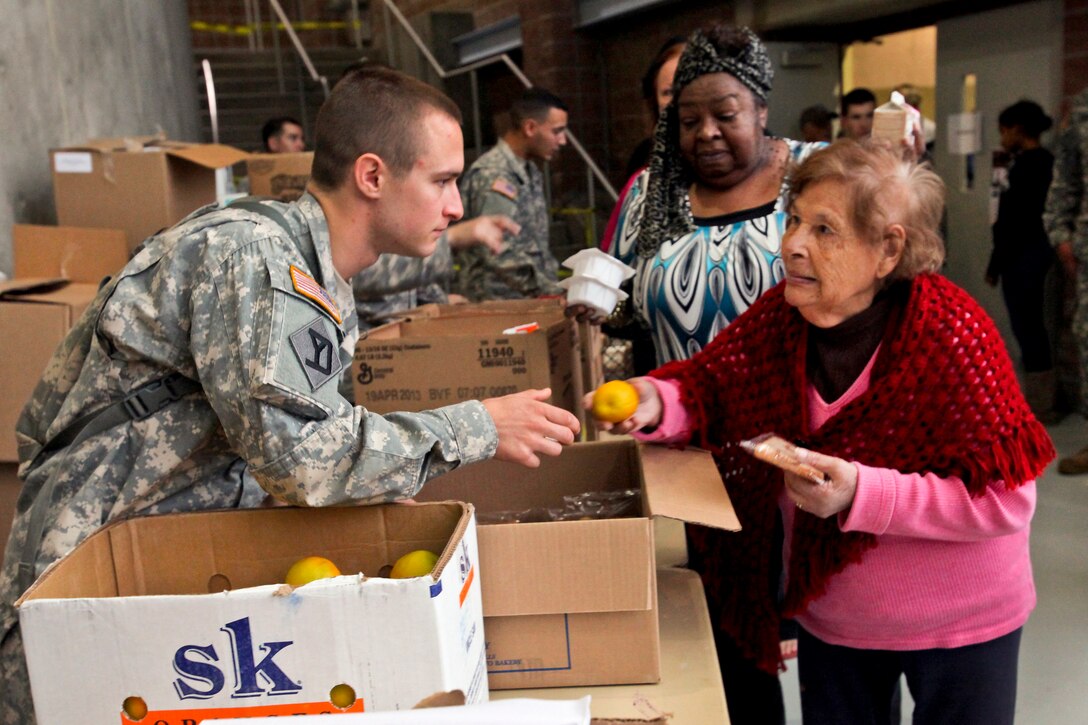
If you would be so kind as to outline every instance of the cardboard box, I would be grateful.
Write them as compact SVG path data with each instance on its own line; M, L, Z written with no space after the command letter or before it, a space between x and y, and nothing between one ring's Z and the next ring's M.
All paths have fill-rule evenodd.
M575 326L557 309L526 314L470 314L446 317L417 317L389 323L369 331L356 345L353 371L355 403L378 413L428 410L453 403L500 396L528 389L552 388L551 403L580 415L578 370ZM541 327L529 334L502 334L508 328L534 321Z
M522 315L527 318L538 312L551 313L562 312L565 306L563 299L558 297L546 297L511 300L493 300L463 304L445 304L429 303L406 311L401 317L407 319L423 317L430 318L438 318L504 314Z
M298 153L264 154L252 154L245 159L250 186L250 194L275 198L284 201L294 201L303 194L310 177L313 158L313 152L302 152Z
M126 264L128 256L124 233L118 230L16 225L12 234L14 266L14 278L0 284L0 338L4 343L5 353L0 356L0 461L17 461L17 454L14 433L15 424L57 346L94 297L102 279L119 271Z
M454 705L419 707L404 711L372 713L360 715L346 715L339 723L354 725L512 725L597 725L598 721L590 717L590 695L574 700L523 699L482 703L471 705ZM261 718L254 720L232 720L216 721L223 725L278 725L282 721ZM320 725L326 721L307 716L293 722L293 725Z
M499 314L521 314L529 321L535 313L563 311L565 305L564 300L556 297L516 300L496 300L460 305L430 303L405 312L403 317L408 319L422 317L432 318L437 317L441 318ZM585 323L572 323L575 331L576 368L581 372L574 377L575 387L575 400L580 400L585 392L594 390L604 382L602 352L604 337L599 327ZM576 412L583 427L583 437L589 441L597 438L597 429L592 425L587 425L587 419L580 407Z
M118 722L125 698L142 697L149 711L143 722L188 725L212 718L330 713L330 689L344 683L355 690L350 712L407 709L434 692L461 689L470 703L488 700L474 511L471 505L447 502L434 504L240 510L154 516L118 522L92 535L40 577L18 604L38 725ZM329 557L347 574L294 589L278 584L293 561L314 553ZM420 547L442 553L431 576L394 580L374 576L383 566Z
M729 530L741 529L711 455L696 449L680 451L657 446L641 446L629 437L570 446L558 458L544 458L538 470L495 461L478 464L430 480L416 500L457 499L476 503L481 521L493 520L497 512L514 512L562 505L563 497L590 491L641 490L642 516L593 520L565 520L536 523L481 524L479 535L489 680L491 690L589 685L650 683L660 680L660 670L654 536L651 517L662 516Z
M124 229L130 250L154 233L175 223L194 210L218 200L216 171L246 159L246 152L225 145L184 143L146 136L117 139L95 139L81 145L51 151L51 167L58 220L61 225Z

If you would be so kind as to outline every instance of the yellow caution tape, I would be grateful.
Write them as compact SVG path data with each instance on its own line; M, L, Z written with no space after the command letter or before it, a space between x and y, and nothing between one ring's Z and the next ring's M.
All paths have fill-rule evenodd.
M197 20L191 21L190 26L193 31L242 36L249 36L261 30L284 30L286 26L282 23L267 23L234 25L225 23L212 23ZM296 30L310 31L315 30L335 30L349 28L363 28L363 22L359 20L353 22L339 21L299 21L291 25Z

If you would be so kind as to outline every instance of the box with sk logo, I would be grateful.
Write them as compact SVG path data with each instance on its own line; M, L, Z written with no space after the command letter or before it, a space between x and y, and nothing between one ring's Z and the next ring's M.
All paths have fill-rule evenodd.
M210 719L407 709L435 691L462 690L470 703L488 700L474 508L470 504L449 503L343 507L318 509L280 508L152 516L120 522L98 532L44 573L18 604L38 725L80 722L191 725ZM292 562L309 555L323 555L336 563L344 575L292 589L280 583ZM404 580L378 577L383 566L418 548L440 554L431 574ZM125 715L128 698L139 698L141 706Z

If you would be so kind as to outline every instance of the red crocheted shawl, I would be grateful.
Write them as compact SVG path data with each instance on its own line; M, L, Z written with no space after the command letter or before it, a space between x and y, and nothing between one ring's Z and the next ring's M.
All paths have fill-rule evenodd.
M748 656L771 673L780 665L778 642L779 611L769 577L777 504L784 483L781 471L744 453L737 442L771 430L813 450L878 467L959 477L972 495L980 495L992 481L1002 481L1012 489L1036 478L1055 454L1049 435L1026 405L1002 340L990 318L968 294L939 275L925 274L914 279L906 305L892 314L873 369L869 388L816 431L809 431L806 388L806 321L785 301L782 283L769 291L692 359L667 364L651 375L678 380L700 444L712 452L744 529L738 534L690 526L691 560L704 579L712 615ZM849 565L861 562L866 551L879 543L876 535L839 531L836 516L823 520L799 510L795 518L783 614L791 617L826 592L829 579Z

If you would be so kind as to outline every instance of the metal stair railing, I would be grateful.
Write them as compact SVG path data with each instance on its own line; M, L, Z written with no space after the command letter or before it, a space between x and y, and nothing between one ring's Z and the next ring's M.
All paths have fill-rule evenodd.
M327 77L318 73L309 55L300 40L291 22L287 16L278 0L269 0L270 5L282 24L298 55L302 61L311 79L319 83L322 88L326 101L329 95L329 86ZM280 55L277 51L277 63ZM273 37L278 39L278 33Z
M216 24L195 20L190 23L191 27L198 30L246 37L250 53L270 51L275 67L275 79L280 97L286 100L293 97L297 98L297 115L307 127L312 110L311 93L305 77L321 88L323 99L328 99L330 91L328 77L319 72L318 67L300 39L296 28L311 29L352 26L356 52L362 47L362 25L360 19L359 0L350 0L350 19L347 23L340 21L334 22L301 20L293 22L288 18L279 0L269 0L268 20L262 20L261 0L244 0L245 25ZM217 102L211 64L206 57L201 63L208 100L208 108L213 141L218 142L219 128L218 110L222 104ZM298 87L289 91L280 36L280 30L286 32L299 60L300 72L289 74L295 77L291 84ZM270 48L266 48L264 33L267 29L272 31Z
M394 46L391 34L393 25L388 21L391 14L410 38L436 74L443 79L469 74L472 96L474 143L478 155L482 150L479 93L477 71L481 68L495 64L504 64L517 79L527 88L533 87L533 83L506 53L450 70L443 68L411 25L392 0L382 0L386 14L386 22L387 44L391 51ZM618 201L618 194L607 178L573 133L568 128L567 136L572 146L585 164L587 169L587 186L588 206L591 210L595 208L595 200L594 181L598 182L607 193L613 202Z

